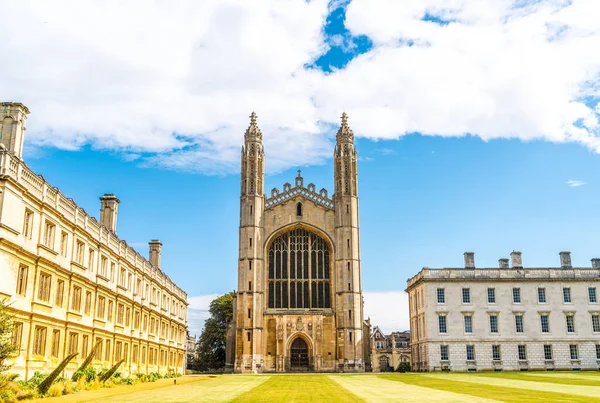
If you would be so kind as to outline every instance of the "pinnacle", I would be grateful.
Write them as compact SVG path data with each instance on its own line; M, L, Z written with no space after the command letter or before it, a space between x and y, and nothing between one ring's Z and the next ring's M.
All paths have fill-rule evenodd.
M253 110L250 116L251 120L251 124L256 124L257 116L257 115Z

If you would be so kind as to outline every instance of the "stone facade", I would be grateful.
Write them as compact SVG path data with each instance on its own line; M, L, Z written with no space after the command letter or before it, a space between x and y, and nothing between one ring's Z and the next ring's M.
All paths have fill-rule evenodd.
M264 192L264 151L261 132L253 112L245 137L241 160L240 232L238 272L238 288L235 301L236 313L230 333L228 353L229 363L237 372L334 371L364 371L369 340L369 330L363 319L363 304L360 273L357 155L353 136L344 113L337 136L334 157L335 194L330 197L326 189L317 190L313 183L306 185L299 171L293 183L283 184L283 190L273 189L268 197Z
M561 252L561 268L523 268L520 252L512 252L512 267L508 268L508 259L500 259L499 268L475 268L473 252L466 252L465 257L465 268L424 269L408 281L411 336L412 368L416 371L551 370L598 370L600 366L600 294L600 260L592 259L592 268L572 268L569 252Z
M397 332L393 332L389 335L385 335L378 326L375 326L371 334L372 361L371 366L373 372L391 372L396 371L402 362L410 363L410 331Z
M80 353L67 367L65 375L69 376L98 344L93 366L106 369L123 358L122 373L176 371L183 373L186 349L187 309L187 295L160 270L160 253L162 245L157 239L150 242L150 262L116 236L118 198L112 194L101 197L100 222L89 215L74 202L29 169L22 159L23 136L28 109L20 103L0 103L0 277L0 297L8 301L16 323L12 341L22 349L11 369L27 379L36 371L50 372L68 353Z

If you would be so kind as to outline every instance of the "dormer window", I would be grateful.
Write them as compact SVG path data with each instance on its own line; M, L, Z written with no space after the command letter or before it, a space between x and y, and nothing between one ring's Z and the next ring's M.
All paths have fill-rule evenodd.
M302 208L302 203L297 203L296 210L296 214L297 216L301 216L303 215Z

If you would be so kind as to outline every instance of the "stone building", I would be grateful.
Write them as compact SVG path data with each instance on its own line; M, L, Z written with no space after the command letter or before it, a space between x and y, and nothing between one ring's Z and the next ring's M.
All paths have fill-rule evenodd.
M396 371L401 362L410 363L410 331L394 332L386 336L377 325L375 326L371 334L371 346L372 350L371 357L371 366L373 372L391 372Z
M348 125L346 113L342 115L342 123L337 133L334 154L334 172L335 194L330 196L326 189L317 190L313 183L306 185L299 171L292 184L284 183L282 191L274 188L268 197L264 193L264 153L262 135L253 112L245 135L241 159L240 235L239 241L238 288L235 300L236 314L230 335L229 358L235 372L334 371L364 371L369 347L369 327L363 320L363 301L361 287L360 264L357 157L353 133Z
M12 369L27 380L36 371L49 372L70 353L80 353L65 370L69 376L97 345L93 366L98 368L109 367L124 358L120 371L125 373L177 371L183 373L186 348L187 310L187 295L160 270L161 244L157 239L150 242L150 257L149 261L116 236L119 199L115 195L107 194L100 198L100 217L98 221L28 168L22 159L23 138L28 110L22 103L0 103L0 282L0 298L8 301L15 320L13 343L21 349Z
M600 259L592 259L592 268L572 268L570 252L560 252L560 268L523 268L520 252L511 252L512 268L506 259L499 259L499 268L475 268L473 252L465 252L465 268L423 269L408 282L411 336L412 368L416 371L472 371L493 370L497 371L558 370L598 370L600 366L600 309L598 291L600 287Z

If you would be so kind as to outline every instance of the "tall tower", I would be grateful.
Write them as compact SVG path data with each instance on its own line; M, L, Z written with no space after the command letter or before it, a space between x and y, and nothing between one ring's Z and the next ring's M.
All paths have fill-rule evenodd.
M8 102L0 102L0 144L4 145L8 152L22 159L23 143L25 128L25 122L29 113L29 111L27 107L20 103Z
M263 277L264 270L263 247L264 179L264 149L262 143L262 134L256 122L257 115L252 111L250 124L245 133L241 157L240 237L239 242L238 285L236 300L236 357L235 368L236 372L247 372L254 371L262 365L262 339L264 302Z
M364 358L363 342L367 342L368 335L363 335L363 311L360 267L359 218L357 176L357 154L354 144L354 135L347 122L347 115L344 111L342 115L342 123L336 135L336 144L334 154L335 207L336 275L335 293L336 301L336 319L338 350L338 362L346 367L350 363L356 368L365 366Z

